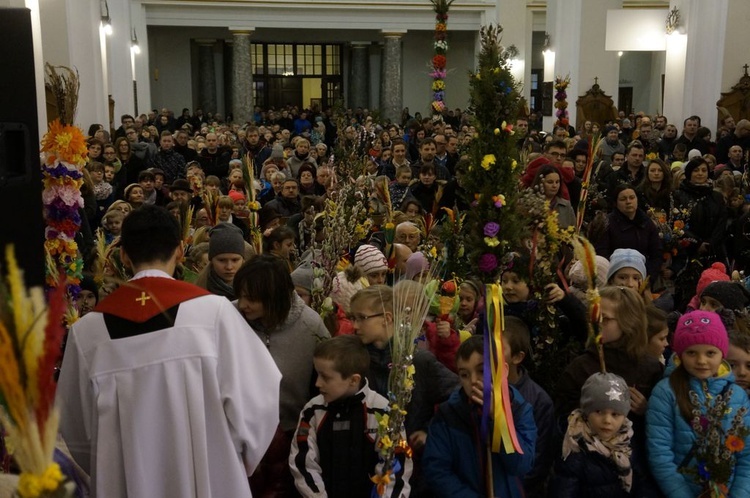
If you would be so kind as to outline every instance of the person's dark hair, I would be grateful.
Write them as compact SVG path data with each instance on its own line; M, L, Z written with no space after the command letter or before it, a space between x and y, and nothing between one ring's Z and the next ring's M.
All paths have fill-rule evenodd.
M672 372L669 377L669 382L670 386L674 392L675 396L680 413L689 425L693 418L692 413L693 407L690 401L690 376L683 364L679 364Z
M629 143L626 149L626 155L628 155L633 148L637 149L644 150L644 146L641 142L637 140L633 140L633 141Z
M300 201L301 206L301 210L303 213L309 209L310 207L314 207L316 213L322 212L324 208L324 199L320 196L312 195L308 195L302 197Z
M391 142L391 148L393 148L397 145L402 145L405 147L407 146L406 142L401 138L393 138Z
M90 161L86 166L90 173L93 172L104 172L104 164L100 162L96 161Z
M521 318L513 316L506 316L504 328L503 332L504 336L507 340L511 355L519 353L524 353L528 357L531 352L531 346L530 331L527 325Z
M420 175L424 174L425 175L436 175L436 169L434 164L432 163L426 163L421 165L419 173Z
M647 334L649 340L661 332L668 327L667 318L667 313L652 304L646 307L647 327Z
M264 315L261 320L264 326L270 330L282 324L286 319L290 311L295 291L294 285L289 270L285 261L278 257L270 254L254 255L239 269L234 278L233 285L235 296L253 301L259 302L263 305Z
M340 335L329 340L323 341L316 346L313 354L313 358L332 361L334 370L340 374L343 379L347 379L355 374L359 374L362 378L362 383L369 370L370 364L370 357L360 338L354 335Z
M459 360L466 361L476 352L483 356L484 352L484 340L482 336L475 335L467 339L461 344L456 352L456 359L457 363Z
M420 150L424 145L429 144L431 144L436 145L436 144L435 140L431 137L426 137L420 142L419 146Z
M165 208L151 205L145 205L130 213L123 222L121 234L121 245L134 265L153 262L168 262L182 241L180 226L177 221Z
M125 120L129 118L131 120L135 121L135 119L132 115L128 114L123 114L120 119L122 124Z
M286 226L280 226L275 228L274 228L268 236L264 237L263 244L263 248L265 252L269 252L274 249L274 244L277 243L281 244L285 240L289 239L296 240L295 232L290 228Z
M411 197L407 197L402 203L400 207L401 212L406 213L407 210L410 205L414 205L418 207L420 214L424 214L424 210L420 202L415 199L416 198Z
M103 125L98 123L95 123L91 124L88 130L88 134L86 134L90 137L93 137L96 132L101 129L103 129Z
M561 140L553 140L551 141L546 143L543 150L545 153L549 152L552 148L560 148L564 150L568 150L567 149L566 143Z
M632 190L636 193L636 188L632 185L628 183L621 183L616 185L612 192L612 196L611 200L615 204L619 196L623 191L628 190Z
M703 139L711 135L711 131L709 128L701 126L702 127L699 127L696 133L696 138Z
M558 175L558 176L562 185L562 176L559 170L554 166L550 164L547 164L540 167L534 179L532 184L532 188L536 188L541 189L541 185L544 178L548 175L553 173ZM562 195L559 189L557 196L559 197Z

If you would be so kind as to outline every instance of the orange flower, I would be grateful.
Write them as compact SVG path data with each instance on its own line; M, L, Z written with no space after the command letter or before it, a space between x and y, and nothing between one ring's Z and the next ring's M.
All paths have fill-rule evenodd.
M745 446L744 440L734 435L731 435L727 437L725 444L726 448L732 452L735 453L739 452L743 450Z
M677 229L683 229L685 225L685 223L681 220L676 220L674 223L674 228Z
M84 163L87 153L87 145L83 134L80 129L74 126L66 125L62 125L58 119L50 123L48 133L42 138L42 152L44 152L56 154L59 159L68 163L78 165Z

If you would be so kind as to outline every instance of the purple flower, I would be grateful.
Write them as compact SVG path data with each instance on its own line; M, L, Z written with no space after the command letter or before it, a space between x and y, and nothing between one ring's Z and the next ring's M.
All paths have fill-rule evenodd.
M490 273L494 271L497 267L498 263L497 258L494 254L489 253L485 253L479 258L478 265L479 270L484 273Z
M500 225L498 223L492 222L488 222L484 227L484 235L488 237L494 237L498 234L500 229Z
M701 427L704 432L708 429L709 423L709 422L708 418L703 415L701 415L699 422Z

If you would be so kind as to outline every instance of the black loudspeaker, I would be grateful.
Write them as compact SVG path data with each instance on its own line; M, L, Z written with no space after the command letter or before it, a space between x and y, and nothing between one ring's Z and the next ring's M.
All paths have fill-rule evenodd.
M44 228L40 163L35 74L32 30L30 11L25 9L0 8L0 30L4 39L0 46L0 66L9 71L0 81L0 264L5 265L5 245L12 243L20 266L24 270L27 286L43 285L45 276L44 237Z

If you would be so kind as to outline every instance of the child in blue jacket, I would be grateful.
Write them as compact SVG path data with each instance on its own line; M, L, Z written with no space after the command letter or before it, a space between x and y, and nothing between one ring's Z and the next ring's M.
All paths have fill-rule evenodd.
M647 443L651 470L664 494L672 498L692 498L712 489L722 492L724 496L750 496L750 446L747 434L750 424L748 397L742 388L735 384L731 369L724 359L728 350L728 336L718 314L708 311L693 311L680 317L673 339L673 362L675 367L669 376L658 383L651 396L647 413Z
M441 404L430 426L423 458L423 470L434 497L469 498L487 496L486 486L487 442L482 440L480 431L483 400L483 338L475 335L462 343L456 354L456 363L462 387L455 391L447 401ZM513 386L509 386L512 398L512 414L518 439L524 453L507 454L501 449L501 453L491 453L491 468L493 478L494 496L500 498L514 498L523 496L523 478L533 467L537 432L531 407Z

